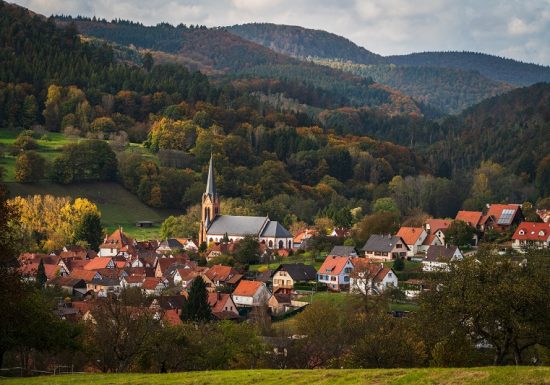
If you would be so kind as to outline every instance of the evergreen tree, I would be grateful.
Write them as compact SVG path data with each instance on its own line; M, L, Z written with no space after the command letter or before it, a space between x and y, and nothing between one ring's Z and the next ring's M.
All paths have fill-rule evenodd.
M75 230L74 241L76 242L80 241L84 241L88 243L89 247L94 250L98 250L99 246L101 243L103 237L101 223L99 214L92 212L88 212L83 215L81 220L77 225Z
M39 264L37 270L36 282L38 287L42 288L44 287L47 280L43 259L41 259Z
M194 321L196 322L209 321L212 315L210 306L208 302L208 293L206 288L206 284L201 276L198 276L193 282L189 294L188 299L183 308L181 318L184 321Z
M404 269L405 265L404 260L401 258L396 258L394 262L392 267L394 271L401 271Z

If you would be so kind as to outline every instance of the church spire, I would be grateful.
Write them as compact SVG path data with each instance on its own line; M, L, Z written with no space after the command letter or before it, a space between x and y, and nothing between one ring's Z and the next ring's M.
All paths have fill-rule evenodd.
M216 197L216 188L214 176L213 163L213 156L211 152L211 156L209 165L209 169L206 188L205 194L209 194L212 198Z

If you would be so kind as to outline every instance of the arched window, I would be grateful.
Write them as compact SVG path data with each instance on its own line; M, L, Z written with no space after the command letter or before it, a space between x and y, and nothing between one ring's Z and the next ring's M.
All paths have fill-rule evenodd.
M278 244L278 248L280 249L284 248L284 244L282 240L280 240Z
M290 249L292 246L292 242L290 239L288 242L288 248Z
M273 241L271 240L269 240L268 244L269 248L272 248L273 246Z
M212 243L213 242L213 238L210 238L209 243Z

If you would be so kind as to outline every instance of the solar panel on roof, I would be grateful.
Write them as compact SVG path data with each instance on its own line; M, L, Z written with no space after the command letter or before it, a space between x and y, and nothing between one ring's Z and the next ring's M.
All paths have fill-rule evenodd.
M516 210L508 209L504 209L501 214L500 218L498 219L497 224L502 225L509 225L512 221L515 211Z

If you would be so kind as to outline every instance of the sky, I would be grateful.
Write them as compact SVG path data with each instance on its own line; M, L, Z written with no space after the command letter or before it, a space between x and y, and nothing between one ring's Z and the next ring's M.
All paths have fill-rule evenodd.
M369 50L382 55L402 54L425 51L473 51L487 53L539 64L550 65L550 0L310 0L59 0L9 0L39 13L47 15L56 14L94 16L110 20L114 18L130 19L150 26L161 22L205 25L209 27L223 26L253 22L268 22L293 25L325 30L340 35Z

